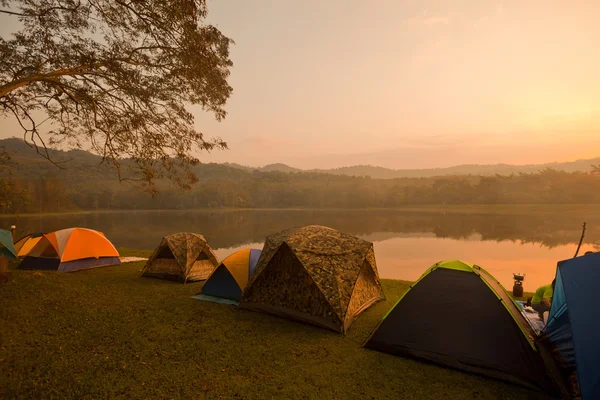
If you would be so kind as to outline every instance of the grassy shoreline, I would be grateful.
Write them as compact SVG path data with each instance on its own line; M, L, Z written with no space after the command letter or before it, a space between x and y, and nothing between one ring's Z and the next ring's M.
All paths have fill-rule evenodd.
M66 399L125 398L129 399L222 398L262 399L267 398L315 398L348 399L383 398L430 399L528 399L545 397L531 391L485 378L361 348L362 344L381 317L409 287L410 282L382 280L387 299L364 312L352 326L346 337L318 328L225 305L203 302L189 298L200 290L202 283L183 284L139 277L143 262L138 262L68 274L51 272L13 270L13 282L0 287L0 397L7 399L51 398ZM123 255L140 254L138 250L126 250Z

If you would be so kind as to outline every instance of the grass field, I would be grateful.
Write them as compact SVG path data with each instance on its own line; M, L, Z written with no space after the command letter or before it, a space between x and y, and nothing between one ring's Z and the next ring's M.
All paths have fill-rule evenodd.
M528 390L485 378L361 348L363 342L381 317L408 287L409 282L382 280L388 299L367 310L351 327L346 337L326 330L236 308L232 306L203 302L189 298L200 290L202 283L184 284L139 277L143 262L68 274L53 272L13 271L13 282L0 287L0 398L5 399L188 399L217 398L240 399L294 398L327 399L531 399L544 397ZM147 255L130 251L127 255Z

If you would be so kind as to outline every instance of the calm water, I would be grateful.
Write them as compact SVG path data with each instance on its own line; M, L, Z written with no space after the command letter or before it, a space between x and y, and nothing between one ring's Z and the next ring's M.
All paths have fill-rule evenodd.
M462 214L437 212L415 212L375 210L337 211L294 211L286 210L264 211L142 211L104 212L91 214L0 218L3 227L17 224L17 237L36 231L51 231L75 226L92 228L104 232L116 246L138 249L152 249L157 246L163 236L176 232L187 231L203 233L220 259L243 247L261 248L266 236L289 227L313 224L326 225L373 242L380 276L384 278L415 280L432 264L442 259L458 259L479 264L489 271L508 288L512 288L512 272L526 272L525 289L531 291L543 284L550 282L554 277L556 262L573 256L580 234L580 225L583 220L588 221L588 230L580 254L588 250L600 251L600 217L586 215L583 208L580 215L563 215L550 209L537 215Z

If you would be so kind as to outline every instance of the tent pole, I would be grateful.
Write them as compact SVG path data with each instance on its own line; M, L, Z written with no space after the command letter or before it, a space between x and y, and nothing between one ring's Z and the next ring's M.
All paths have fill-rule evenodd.
M583 222L582 228L582 232L577 249L573 258L577 257L578 254L584 238L586 229L586 222Z

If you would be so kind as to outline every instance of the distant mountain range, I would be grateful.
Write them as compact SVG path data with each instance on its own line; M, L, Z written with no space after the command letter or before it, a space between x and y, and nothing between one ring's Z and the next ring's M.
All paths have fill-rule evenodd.
M294 173L307 172L351 176L367 176L376 179L411 178L426 178L438 176L473 175L479 176L504 175L523 173L533 173L547 168L569 172L581 171L586 172L590 170L592 165L600 165L600 157L591 159L579 160L569 162L523 165L496 164L492 165L479 165L467 164L444 168L418 169L391 169L369 165L360 165L329 169L313 169L305 170L292 167L282 163L271 164L261 167L251 167L233 163L216 164L212 163L204 163L202 168L197 168L197 172L202 180L202 175L211 175L218 172L237 171L252 172L256 170L263 172L273 172ZM56 150L48 150L52 160L62 164L69 169L86 168L92 167L98 171L100 177L107 179L106 172L112 171L108 165L100 166L101 157L83 150L73 150L68 151ZM36 154L35 150L18 138L0 139L0 146L7 150L16 164L21 164L21 170L26 164L30 167L36 165L44 169L52 169L48 161ZM114 177L109 174L110 178Z
M586 159L569 162L521 165L498 164L492 165L483 165L467 164L444 168L418 169L392 169L368 165L360 165L328 169L317 169L303 170L280 163L267 165L263 167L255 168L232 163L224 163L228 166L248 171L258 170L264 172L276 171L288 173L295 172L311 172L351 176L368 176L375 179L412 178L424 178L438 176L473 175L481 176L504 175L523 173L533 173L545 169L553 169L568 172L575 172L579 171L586 172L590 171L592 165L600 165L600 157L590 159Z

